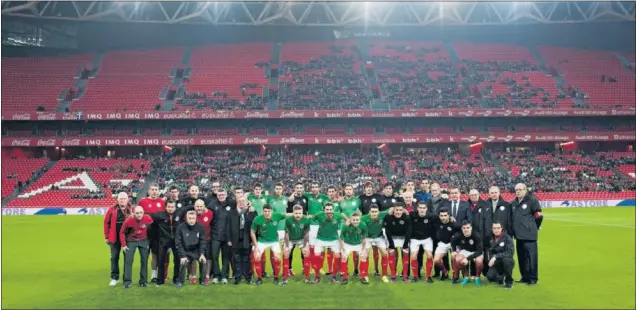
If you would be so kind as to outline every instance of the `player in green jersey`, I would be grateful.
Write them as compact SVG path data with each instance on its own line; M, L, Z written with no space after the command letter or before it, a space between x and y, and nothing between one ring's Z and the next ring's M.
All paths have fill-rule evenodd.
M320 183L313 181L310 186L310 193L305 193L304 196L308 201L308 217L311 218L315 215L319 213L323 212L323 207L330 199L325 195L320 193ZM316 239L318 230L318 223L312 219L310 224L309 241L309 245L311 249L315 244Z
M389 280L387 277L388 261L387 243L383 231L383 220L387 214L391 214L392 209L381 212L380 213L378 204L371 204L369 208L370 209L369 214L362 216L361 221L366 224L368 233L367 243L375 249L377 249L382 257L381 263L382 271L382 281L388 284ZM375 260L375 275L379 276L378 264Z
M340 262L340 252L339 233L341 221L346 218L340 213L334 213L334 209L332 203L327 203L324 207L324 213L319 213L312 218L318 222L319 226L316 243L314 249L314 269L316 277L314 280L315 285L320 282L320 271L322 267L324 259L324 250L328 249L332 251L337 262ZM339 264L337 263L333 265L332 275L332 282L336 283Z
M329 199L329 203L333 204L333 209L335 214L342 214L345 220L348 218L342 212L341 201L342 197L338 197L338 192L336 186L330 184L327 189L327 195ZM328 271L325 275L329 275L333 274L334 265L335 266L339 265L339 260L334 258L334 252L328 249L327 253L327 257Z
M361 223L360 214L359 212L354 212L351 216L350 223L342 230L340 239L341 247L341 257L342 285L346 285L348 282L348 258L350 253L354 254L354 257L360 257L361 263L361 268L360 281L364 284L368 284L368 249L366 244L366 240L368 233L366 224Z
M287 213L288 201L288 197L283 195L283 184L277 183L274 188L274 195L268 197L267 203L271 205L273 212L279 214L288 215ZM279 242L283 242L285 235L285 226L284 222L279 222L278 227L278 234Z
M353 195L354 193L354 189L352 185L346 183L344 190L344 198L339 202L342 212L345 216L349 218L353 214L357 212L361 212L360 208L361 206L361 202L359 198ZM358 276L359 273L358 268L358 264L359 258L357 252L353 252L354 272L354 276Z
M258 216L263 214L263 207L267 202L268 197L267 196L263 194L263 189L262 184L258 183L256 183L253 188L253 192L249 194L248 199Z
M267 249L271 250L272 263L274 270L274 283L277 284L279 283L278 277L280 269L281 255L281 248L278 239L278 231L277 229L279 222L284 222L286 217L284 214L274 213L271 205L265 204L263 207L263 215L257 216L252 223L250 236L252 240L252 244L256 244L255 249L253 249L257 279L256 284L258 285L262 284L262 275L263 267L261 262L261 258Z
M293 254L293 250L296 246L300 248L303 254L303 270L305 277L305 283L309 283L310 260L308 240L309 226L310 220L303 216L304 208L300 205L295 205L293 208L293 213L292 217L288 217L285 222L285 238L283 251L284 256L283 261L283 284L286 284L291 270L291 257Z

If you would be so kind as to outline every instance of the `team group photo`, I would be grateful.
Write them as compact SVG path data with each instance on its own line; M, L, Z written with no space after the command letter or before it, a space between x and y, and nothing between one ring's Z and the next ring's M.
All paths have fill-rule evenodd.
M390 2L286 1L1 1L0 115L1 309L636 309L636 1L461 2L437 1Z

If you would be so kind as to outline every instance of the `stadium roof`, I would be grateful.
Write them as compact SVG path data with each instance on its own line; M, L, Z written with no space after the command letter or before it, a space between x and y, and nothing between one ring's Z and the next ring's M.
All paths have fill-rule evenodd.
M492 25L579 23L601 21L635 21L635 2L476 2L472 3L448 2L355 2L348 3L336 2L248 2L237 1L227 2L143 2L121 1L114 2L102 1L2 1L2 15L42 19L49 19L79 21L102 21L173 24L246 25L333 26L416 26L439 25Z

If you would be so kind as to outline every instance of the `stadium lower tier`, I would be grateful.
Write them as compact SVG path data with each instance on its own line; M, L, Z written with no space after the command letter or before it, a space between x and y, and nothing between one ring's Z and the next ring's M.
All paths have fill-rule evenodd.
M204 194L210 189L210 182L217 181L228 187L238 186L249 189L258 181L271 191L275 182L283 182L287 193L297 181L307 184L313 180L319 181L324 190L330 183L340 187L345 183L352 184L357 194L361 193L364 182L373 182L380 192L383 183L393 182L397 191L403 190L407 180L415 180L417 191L421 179L439 183L444 188L459 187L465 200L470 189L478 189L485 200L490 186L500 186L504 199L514 199L514 184L525 183L547 207L576 206L615 206L634 201L636 194L636 157L634 152L585 152L537 151L518 150L500 153L487 150L463 152L451 149L434 149L404 150L394 154L378 149L329 151L325 149L300 150L283 148L261 150L251 149L216 150L168 151L161 155L146 155L144 159L64 159L50 162L46 159L9 159L9 155L3 155L3 164L8 158L15 167L23 167L10 174L2 174L3 199L9 197L2 214L28 211L7 210L7 208L39 209L53 209L75 208L74 212L83 208L107 207L115 203L114 194L123 191L140 198L145 196L145 185L149 181L158 183L163 191L176 184L184 195L189 185L198 184ZM489 154L488 159L481 154Z

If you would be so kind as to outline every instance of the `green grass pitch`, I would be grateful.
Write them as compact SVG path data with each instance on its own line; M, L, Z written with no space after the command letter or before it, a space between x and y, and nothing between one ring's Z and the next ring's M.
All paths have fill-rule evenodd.
M126 290L120 284L114 288L108 287L109 275L109 251L102 238L102 218L82 216L42 216L2 217L2 308L155 308L342 308L568 308L634 308L635 274L635 208L592 208L588 209L550 209L545 211L546 216L539 240L540 261L539 284L533 287L516 284L513 290L505 290L497 285L471 286L465 288L445 282L408 284L402 283L386 284L371 276L371 284L365 287L354 278L347 287L324 282L318 285L303 284L297 275L286 288L274 286L269 278L261 287L250 286L214 285L207 287L188 285L178 291L172 286L140 288L136 286ZM300 273L300 259L296 259L294 268ZM138 271L134 270L133 285L137 281ZM520 278L516 269L515 277Z

